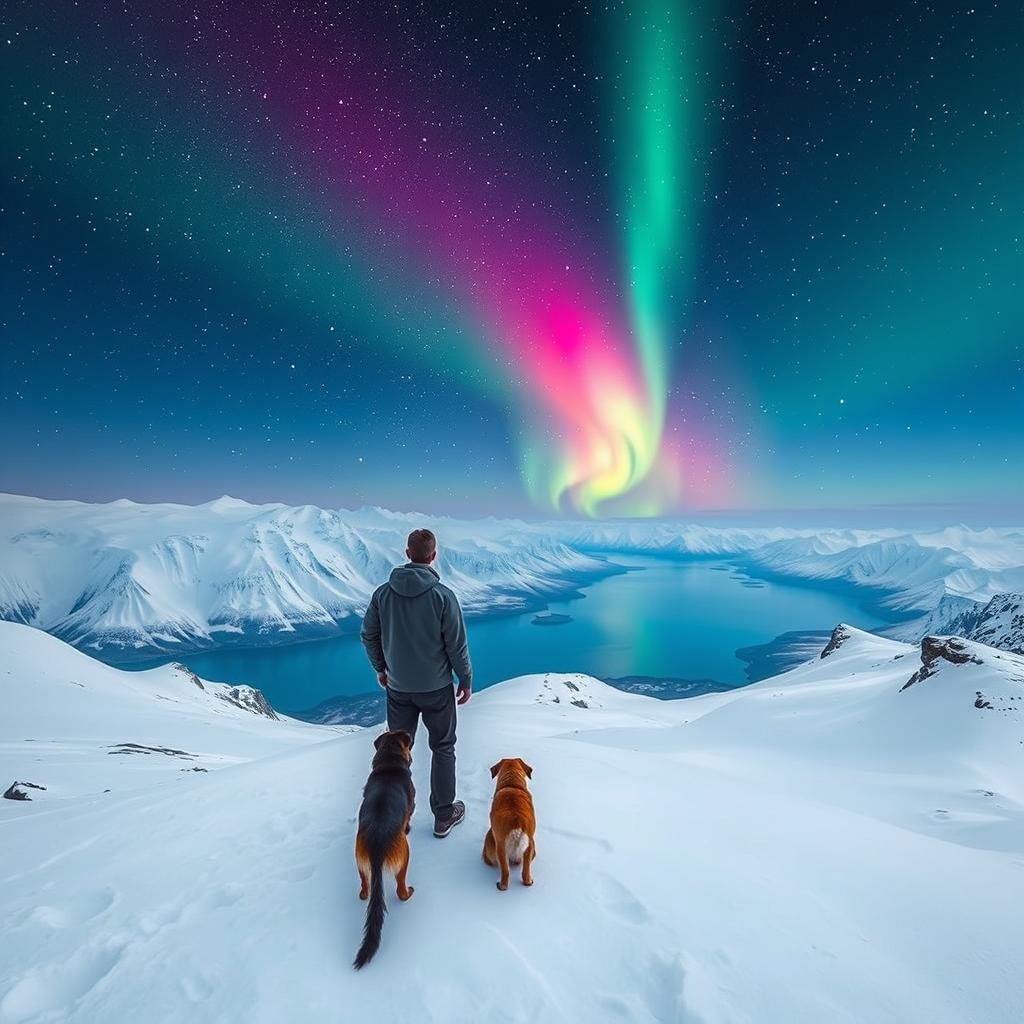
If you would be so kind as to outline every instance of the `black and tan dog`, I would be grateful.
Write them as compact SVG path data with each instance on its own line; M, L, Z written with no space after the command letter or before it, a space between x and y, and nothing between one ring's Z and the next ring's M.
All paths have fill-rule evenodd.
M359 811L355 850L355 857L360 879L360 899L369 900L362 943L352 964L357 970L366 965L378 950L386 908L383 890L385 868L395 874L399 901L407 901L415 891L406 882L410 853L407 835L416 800L411 771L411 736L405 731L384 732L375 741L375 753Z
M503 892L508 886L510 865L522 864L521 878L524 885L529 886L533 884L531 868L536 852L535 834L536 824L533 802L527 786L527 779L532 777L533 768L520 758L505 758L491 767L491 776L497 780L490 813L491 826L485 836L482 857L488 865L499 867L501 875L496 887Z

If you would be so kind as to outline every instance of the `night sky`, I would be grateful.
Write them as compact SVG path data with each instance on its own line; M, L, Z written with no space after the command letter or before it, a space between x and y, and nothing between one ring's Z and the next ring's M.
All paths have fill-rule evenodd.
M982 508L1009 522L1024 497L1024 6L1008 3L515 3L8 3L0 10L0 347L0 490L65 499L202 502L226 492L249 500L476 514L660 515L721 509L778 510L888 506Z

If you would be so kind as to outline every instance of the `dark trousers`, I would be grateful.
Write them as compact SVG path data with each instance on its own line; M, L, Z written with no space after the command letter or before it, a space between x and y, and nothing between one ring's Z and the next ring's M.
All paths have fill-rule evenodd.
M387 688L387 717L389 730L406 730L414 739L421 714L427 730L429 746L432 752L430 806L434 816L444 818L450 816L456 793L455 753L456 731L456 706L454 689L450 685L441 689L425 693L407 693Z

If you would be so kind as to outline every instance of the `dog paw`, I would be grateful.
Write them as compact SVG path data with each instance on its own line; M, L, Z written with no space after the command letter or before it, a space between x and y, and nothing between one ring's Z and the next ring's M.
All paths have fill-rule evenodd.
M525 886L532 886L534 883L532 879L533 878L529 879L523 879L521 883Z
M359 894L359 898L361 901L365 901L368 899L369 895L368 891L365 892L360 890Z
M500 882L499 880L496 884L497 889L500 891L506 891L508 887L507 883Z
M400 893L398 895L399 900L403 902L407 901L411 898L415 891L414 887L410 886L404 895Z

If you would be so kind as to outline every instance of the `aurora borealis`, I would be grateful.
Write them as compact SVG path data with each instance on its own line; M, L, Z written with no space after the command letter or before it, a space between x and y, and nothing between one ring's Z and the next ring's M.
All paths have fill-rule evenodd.
M1024 241L1020 183L1024 178L1024 14L1008 5L866 7L837 4L681 4L649 0L607 5L309 5L5 4L0 77L7 128L0 139L4 461L0 489L62 498L203 501L226 491L251 500L386 506L465 514L660 515L710 510L907 505L1014 508L1024 493L1020 470Z

